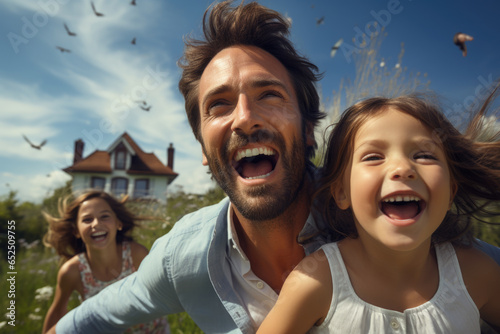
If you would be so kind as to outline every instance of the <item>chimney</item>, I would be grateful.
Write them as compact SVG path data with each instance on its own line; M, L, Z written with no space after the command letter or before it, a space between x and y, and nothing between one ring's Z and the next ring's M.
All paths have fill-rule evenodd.
M170 145L167 150L167 166L173 171L174 153L175 150L172 143L170 143Z
M73 164L75 164L81 160L82 160L83 157L84 143L81 139L79 139L75 141L74 152L74 157Z

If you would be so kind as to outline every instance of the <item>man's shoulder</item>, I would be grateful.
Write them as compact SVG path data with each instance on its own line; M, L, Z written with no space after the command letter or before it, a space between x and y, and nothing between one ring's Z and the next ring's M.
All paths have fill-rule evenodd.
M213 205L208 206L197 210L184 216L177 222L175 224L170 233L190 233L196 230L205 229L213 227L216 223L219 217L224 218L226 217L229 203L229 199L226 197L218 203Z
M226 221L229 199L225 198L218 203L210 206L205 207L191 213L187 214L177 221L170 231L154 243L161 247L171 247L173 243L175 249L177 244L182 243L184 246L187 241L190 245L194 245L196 242L204 244L208 242L211 238L218 221L222 219ZM198 244L199 249L201 245Z

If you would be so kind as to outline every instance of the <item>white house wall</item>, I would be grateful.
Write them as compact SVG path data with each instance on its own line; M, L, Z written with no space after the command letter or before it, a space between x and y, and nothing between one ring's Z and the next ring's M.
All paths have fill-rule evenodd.
M168 177L164 176L136 175L130 175L121 170L115 171L111 174L102 174L98 173L88 174L83 174L77 173L73 174L72 188L74 193L80 193L90 189L91 187L91 181L92 177L99 177L105 179L105 186L104 191L111 193L111 182L113 178L120 177L128 179L128 184L127 193L133 197L135 181L137 179L149 179L149 197L155 198L163 202L166 202L167 184Z

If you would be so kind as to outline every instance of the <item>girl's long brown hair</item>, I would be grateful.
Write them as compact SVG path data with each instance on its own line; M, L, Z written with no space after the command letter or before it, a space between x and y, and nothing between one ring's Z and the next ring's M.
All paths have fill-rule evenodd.
M370 98L353 105L345 111L329 136L327 153L326 153L316 196L316 202L323 216L333 229L333 241L346 237L357 238L352 209L342 210L337 207L331 192L331 187L340 184L352 156L355 135L365 120L381 113L390 108L396 109L415 118L431 130L435 140L441 143L450 169L451 180L457 188L452 207L439 227L432 236L433 242L453 241L463 244L469 244L473 241L471 227L472 221L483 221L487 217L500 215L500 206L494 204L500 200L500 134L497 129L486 133L484 127L487 112L495 98L500 93L500 82L498 82L482 106L473 112L467 128L463 134L456 129L429 97L416 94L389 99L380 97Z

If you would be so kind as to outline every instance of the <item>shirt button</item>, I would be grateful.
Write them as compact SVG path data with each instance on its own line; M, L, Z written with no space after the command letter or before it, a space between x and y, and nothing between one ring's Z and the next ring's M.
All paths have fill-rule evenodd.
M259 289L263 289L264 287L264 283L262 281L258 281L256 284L257 288Z
M398 319L392 318L390 322L391 327L395 330L398 330L400 326L397 320Z

